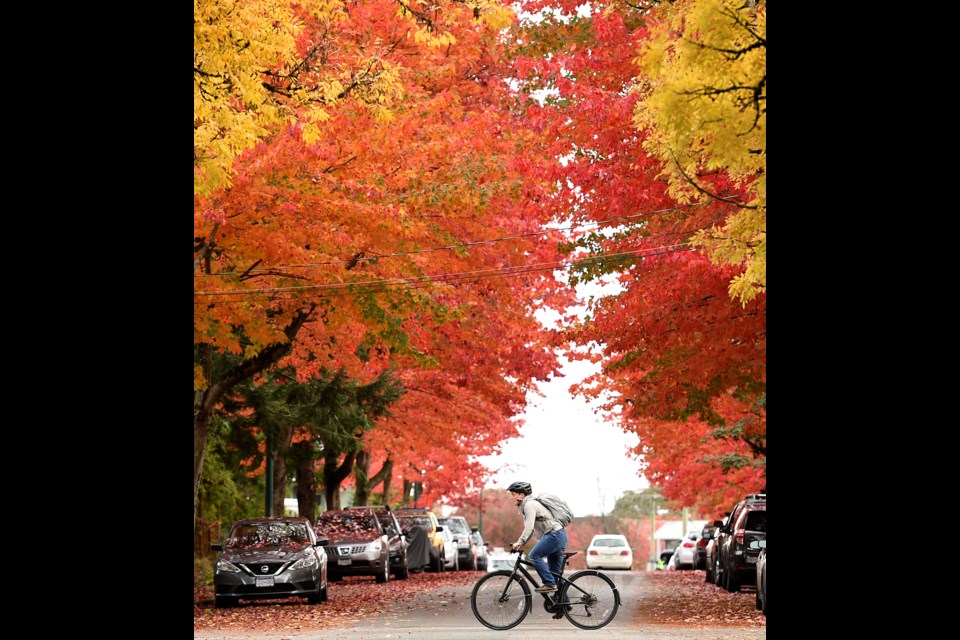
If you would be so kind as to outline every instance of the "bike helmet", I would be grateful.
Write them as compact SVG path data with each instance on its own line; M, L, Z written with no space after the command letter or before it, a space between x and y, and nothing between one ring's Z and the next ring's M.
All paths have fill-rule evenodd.
M508 492L512 492L521 493L525 495L530 495L532 492L532 488L530 484L526 482L514 482L507 488Z

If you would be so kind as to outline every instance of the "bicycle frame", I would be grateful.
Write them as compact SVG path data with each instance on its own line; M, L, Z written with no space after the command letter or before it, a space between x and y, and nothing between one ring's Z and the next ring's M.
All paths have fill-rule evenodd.
M541 586L538 581L524 566L535 567L534 563L523 558L522 552L518 552L518 557L514 564L514 569L511 578L506 584L503 592L500 597L505 598L513 578L516 574L521 574L536 588ZM564 553L563 559L561 563L561 574L550 571L551 574L557 578L557 591L553 592L544 592L540 593L548 603L555 604L552 594L560 592L563 582L575 588L575 585L564 578L562 574L564 570L568 558L575 553Z

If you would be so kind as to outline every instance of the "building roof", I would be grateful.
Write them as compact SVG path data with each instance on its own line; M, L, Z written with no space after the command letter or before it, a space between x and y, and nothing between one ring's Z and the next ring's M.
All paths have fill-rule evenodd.
M685 537L682 527L684 521L678 520L673 521L666 521L658 527L654 535L654 540L681 540ZM687 520L687 534L691 531L700 531L708 521L704 520Z

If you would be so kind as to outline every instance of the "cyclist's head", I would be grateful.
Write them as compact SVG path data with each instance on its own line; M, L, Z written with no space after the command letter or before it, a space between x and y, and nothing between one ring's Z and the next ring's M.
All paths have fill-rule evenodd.
M526 482L513 482L508 488L508 492L515 494L522 494L523 497L530 495L532 492L532 488L530 484ZM522 497L518 499L522 500Z

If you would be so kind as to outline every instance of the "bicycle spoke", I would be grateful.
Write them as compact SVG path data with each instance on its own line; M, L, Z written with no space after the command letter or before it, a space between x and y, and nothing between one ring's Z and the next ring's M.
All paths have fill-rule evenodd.
M616 614L619 606L615 585L609 578L596 572L589 571L572 575L560 598L566 603L564 615L576 626L586 629L595 629L604 626L610 622Z
M500 630L510 629L520 623L528 612L530 593L520 579L511 576L509 571L502 574L496 573L481 578L475 586L471 595L471 604L474 614L481 623L490 628Z

